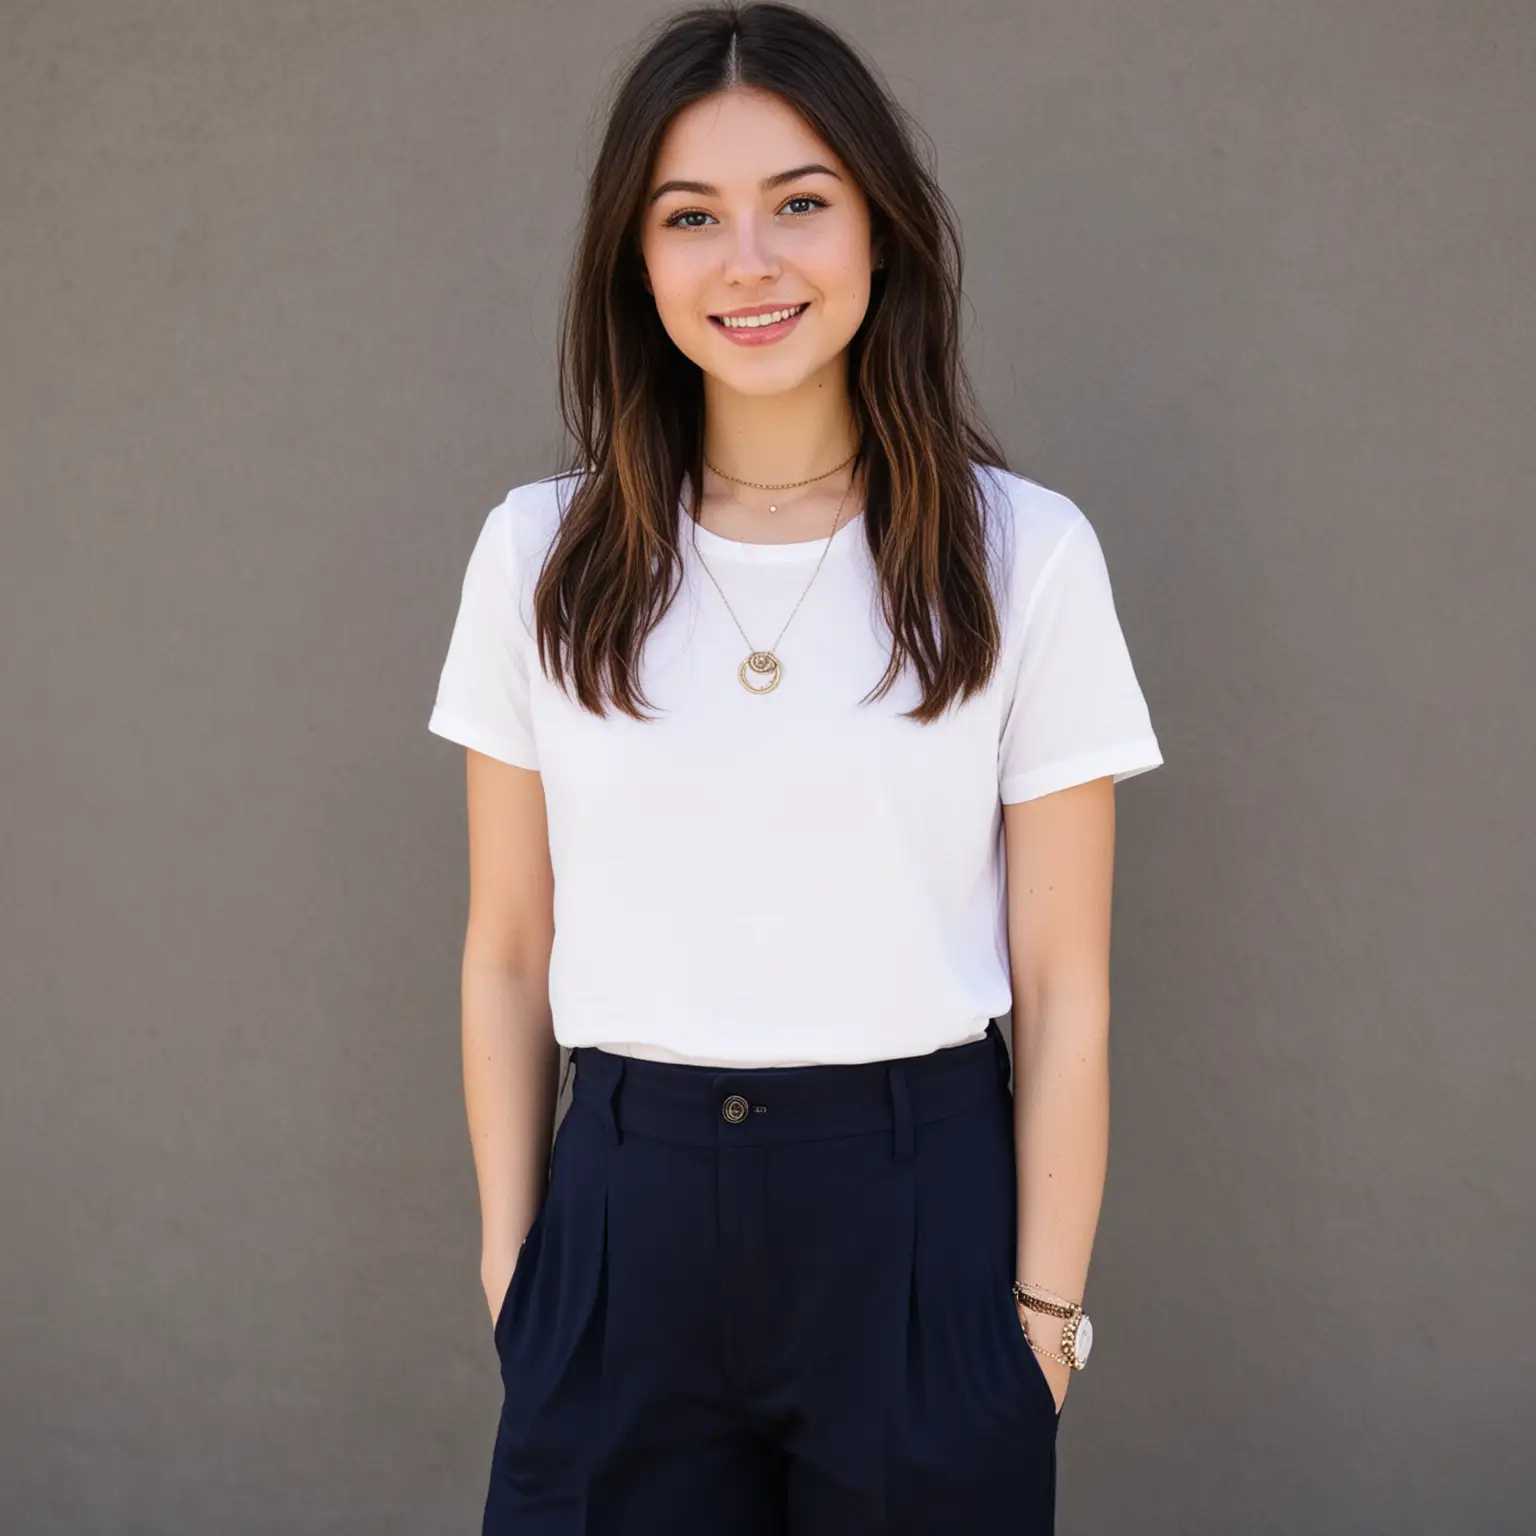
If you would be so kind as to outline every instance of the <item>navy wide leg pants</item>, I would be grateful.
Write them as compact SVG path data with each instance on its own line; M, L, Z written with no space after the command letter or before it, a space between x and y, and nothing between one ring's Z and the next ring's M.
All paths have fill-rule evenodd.
M1007 1051L995 1019L982 1040L920 1056L870 1063L743 1069L643 1061L588 1047L575 1049L573 1099L553 1141L547 1194L529 1231L493 1330L505 1390L484 1513L484 1536L1046 1536L1054 1530L1057 1414L1049 1383L1020 1329L1012 1296L1016 1188Z

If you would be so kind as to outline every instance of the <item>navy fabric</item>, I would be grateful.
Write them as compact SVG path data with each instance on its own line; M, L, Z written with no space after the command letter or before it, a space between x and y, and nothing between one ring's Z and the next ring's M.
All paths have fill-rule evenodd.
M655 1062L577 1047L572 1101L553 1142L547 1193L530 1228L493 1330L505 1390L484 1513L483 1536L924 1536L956 1532L1043 1536L1054 1531L1057 1413L1048 1380L1020 1328L1012 1295L1016 1186L1007 1049L995 1019L982 1040L920 1056L873 1063L742 1069Z

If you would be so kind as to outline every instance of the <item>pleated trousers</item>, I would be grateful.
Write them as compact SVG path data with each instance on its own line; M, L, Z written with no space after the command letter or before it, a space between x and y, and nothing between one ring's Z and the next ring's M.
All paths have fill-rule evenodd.
M1016 1183L1007 1051L996 1019L984 1039L918 1056L867 1063L748 1069L652 1062L584 1046L572 1051L573 1098L552 1145L547 1191L525 1241L492 1332L504 1389L483 1516L483 1536L1050 1536L1054 1529L1058 1411L1040 1363L1021 1331L1010 1289L1015 1259Z

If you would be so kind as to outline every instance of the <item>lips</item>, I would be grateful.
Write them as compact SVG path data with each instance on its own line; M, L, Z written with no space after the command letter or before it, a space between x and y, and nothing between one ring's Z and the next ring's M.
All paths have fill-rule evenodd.
M776 309L789 309L791 312L787 319L795 319L809 307L809 301L795 306L776 306L753 313L741 315L733 315L728 318L743 320L753 318L757 315L774 313ZM724 322L726 317L719 315L710 315L711 321L720 325L726 329L752 329L756 327L725 326ZM784 321L775 323L788 323Z

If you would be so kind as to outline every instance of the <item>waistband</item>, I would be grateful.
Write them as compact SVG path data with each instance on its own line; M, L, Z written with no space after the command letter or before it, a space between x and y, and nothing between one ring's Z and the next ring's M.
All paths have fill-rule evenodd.
M917 1056L862 1063L833 1063L793 1067L733 1068L626 1057L595 1046L574 1047L571 1110L597 1116L610 1143L621 1144L625 1132L695 1146L754 1146L890 1131L897 1161L913 1157L913 1126L958 1113L992 1093L1009 1078L1009 1053L996 1019L989 1020L984 1038Z

